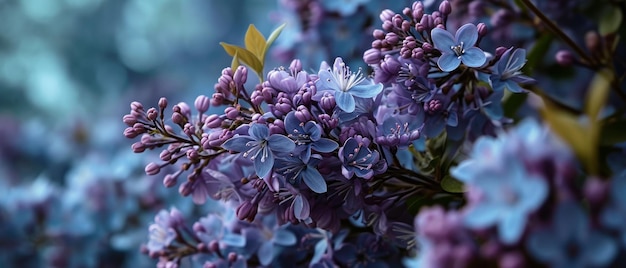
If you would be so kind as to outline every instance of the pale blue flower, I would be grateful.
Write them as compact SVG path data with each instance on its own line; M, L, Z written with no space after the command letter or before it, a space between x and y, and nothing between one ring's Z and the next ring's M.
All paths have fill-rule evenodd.
M531 234L526 245L530 254L541 262L547 263L552 267L574 268L591 267L606 267L616 255L618 249L613 239L607 235L591 229L589 225L589 220L582 208L578 205L574 203L563 203L557 209L554 218L554 223L551 228L540 230Z
M325 61L323 62L318 73L319 78L316 84L318 91L318 95L322 94L326 91L330 91L334 94L337 107L346 112L350 113L355 110L355 97L362 98L372 98L378 95L383 90L383 84L374 84L362 74L360 70L354 73L345 64L342 59L339 57L335 59L332 70Z
M483 51L479 48L474 46L478 39L478 32L477 27L473 24L469 23L460 27L454 36L446 30L438 28L434 28L431 32L431 35L434 46L442 53L437 62L440 69L445 72L449 72L454 70L462 63L469 67L481 67L486 61L486 57Z
M232 138L224 142L222 146L225 149L243 153L242 156L247 157L254 161L255 170L258 176L262 178L268 175L274 165L275 158L274 153L286 152L290 152L294 150L295 146L294 142L290 139L283 135L277 134L270 135L269 129L266 125L258 124L252 124L248 131L249 136L240 135Z
M532 78L522 75L521 70L526 61L526 51L523 49L515 49L511 47L503 53L499 61L495 65L492 74L489 79L491 83L493 90L497 92L507 89L512 92L519 93L524 91L519 84L525 84L535 82Z

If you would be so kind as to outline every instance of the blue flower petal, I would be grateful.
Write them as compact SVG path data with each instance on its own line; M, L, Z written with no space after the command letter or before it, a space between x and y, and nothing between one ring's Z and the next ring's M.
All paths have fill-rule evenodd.
M462 63L469 67L479 67L483 65L486 61L486 57L484 53L480 48L476 47L471 47L466 49L461 57Z
M322 239L316 243L315 248L314 256L312 258L310 262L310 264L314 264L319 262L324 254L325 254L328 247L328 240L326 239Z
M274 248L273 244L269 241L265 241L260 247L257 253L258 259L259 257L259 262L264 266L268 266L272 261L274 257Z
M502 210L500 205L493 203L480 203L470 209L467 213L464 218L464 225L470 228L475 229L485 228L492 225L498 221L501 216Z
M380 82L376 84L360 84L353 87L349 90L350 94L357 97L364 98L372 98L376 96L381 92L382 92L383 86Z
M295 145L294 141L283 135L278 134L274 134L267 138L267 145L272 151L279 152L291 152L295 149Z
M585 250L583 254L583 258L592 266L603 266L608 265L610 261L614 258L617 252L617 247L615 241L608 236L599 232L595 232L590 235L587 240L581 241L585 246Z
M306 185L314 192L319 193L323 193L327 192L327 185L324 179L317 169L309 166L302 171L303 180Z
M451 48L452 47L457 45L457 43L451 33L443 29L439 28L434 28L431 32L432 41L434 46L443 53L452 53Z
M241 235L229 233L226 233L220 240L220 242L222 242L227 245L237 247L244 247L246 243L246 238Z
M500 83L504 86L502 87L505 88L510 91L516 93L520 93L524 92L524 89L516 82L511 79L512 80L506 80L503 82Z
M355 109L356 104L355 103L354 97L350 94L345 92L340 91L336 91L335 94L336 105L342 110L348 113L352 113Z
M548 262L546 261L557 259L557 260L566 258L564 257L562 248L561 241L557 239L555 239L551 230L542 230L532 233L528 239L526 246L530 254L539 260L543 262Z
M460 27L457 31L455 35L455 38L458 44L463 43L463 48L466 49L475 45L478 38L478 30L476 25L469 23Z
M257 140L259 140L266 139L269 135L269 129L266 125L260 124L256 124L256 123L251 125L248 131L249 135Z
M498 229L501 241L506 244L512 244L518 241L524 230L526 225L527 219L524 211L515 210L513 211L508 211L507 216L503 218L501 222L498 227Z
M297 239L295 235L291 232L287 230L281 229L277 229L274 235L274 243L283 246L289 246L294 245L297 243Z
M246 144L251 141L255 141L256 140L248 136L237 136L232 138L231 138L223 143L222 146L224 149L233 151L238 152L243 152L248 150L251 148Z
M267 151L267 156L263 157L264 152L260 152L256 157L254 160L254 165L255 171L260 178L263 178L267 176L273 167L274 163L274 157L270 150L267 148L262 148L262 150Z
M450 72L454 70L460 65L461 61L461 57L456 56L456 54L452 53L443 53L439 58L437 62L438 67L443 71L446 72Z
M325 153L331 152L337 148L338 147L338 143L330 139L324 138L320 138L319 140L313 143L312 144L312 148L318 152Z

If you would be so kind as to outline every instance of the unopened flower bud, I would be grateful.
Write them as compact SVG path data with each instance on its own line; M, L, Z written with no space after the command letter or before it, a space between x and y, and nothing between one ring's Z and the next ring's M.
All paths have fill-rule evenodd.
M601 43L600 37L598 33L594 31L590 31L585 34L585 44L587 48L591 53L595 53L599 51Z
M140 142L136 142L132 144L131 147L133 151L133 152L137 153L141 153L145 151L145 149L146 149L144 144Z
M385 32L379 29L375 29L377 30L374 30L372 34L375 39L380 40L385 39Z
M237 254L234 252L230 252L228 255L228 259L230 263L234 263L237 259Z
M225 99L225 97L223 93L213 93L212 96L210 105L214 106L218 106L222 105Z
M143 106L140 102L134 101L130 103L131 110L136 111L141 111L143 110Z
M298 59L294 59L290 64L289 68L291 72L296 73L300 72L302 69L302 65L300 60Z
M145 173L148 175L155 175L159 173L161 166L153 162L152 162L147 165L146 165L145 169Z
M196 99L194 103L196 109L201 113L202 113L206 112L209 108L210 103L210 99L207 96L203 95L199 95Z
M173 123L180 125L184 123L185 122L185 118L184 117L180 112L174 112L171 118Z
M384 23L386 21L390 21L391 19L395 14L396 13L389 9L384 9L380 14L379 16L380 20Z
M477 30L479 37L483 37L487 35L487 28L486 24L481 22L477 24Z
M184 102L180 102L176 105L179 107L180 107L180 113L187 117L189 117L191 114L191 110L188 104Z
M211 252L218 252L219 250L219 242L215 240L213 240L209 242L209 250L211 250Z
M219 115L215 114L210 114L205 120L205 127L210 128L219 128L221 125L223 121L223 119L221 119Z
M162 109L165 109L167 106L168 102L166 98L165 97L161 97L158 102L158 106Z
M133 127L127 127L124 131L123 133L125 137L131 139L136 137L140 134L136 132L135 131Z
M157 119L158 115L158 112L155 107L154 109L153 107L151 108L149 108L146 114L147 114L147 118L152 121Z
M192 191L192 183L188 182L190 181L186 181L182 183L181 184L179 187L179 193L183 196L188 196Z
M306 122L312 120L313 118L310 112L307 107L300 105L302 106L298 106L295 113L296 118L297 118L302 122Z
M240 113L238 109L234 107L228 106L224 111L225 116L226 114L226 118L233 120L237 119Z
M165 187L170 188L176 185L178 177L172 174L168 174L164 177L163 182L163 183Z
M560 65L566 67L570 66L574 63L575 59L573 54L570 51L566 50L560 50L556 53L555 58L556 62Z
M442 15L446 16L450 14L452 10L451 5L448 0L444 0L439 6L439 11Z
M501 57L507 49L506 47L497 47L495 51L496 57Z
M138 121L136 117L130 114L128 114L123 116L123 122L129 127L134 125Z
M247 79L247 72L248 72L246 67L242 65L239 65L234 74L233 79L234 83L239 86L243 86L246 83Z

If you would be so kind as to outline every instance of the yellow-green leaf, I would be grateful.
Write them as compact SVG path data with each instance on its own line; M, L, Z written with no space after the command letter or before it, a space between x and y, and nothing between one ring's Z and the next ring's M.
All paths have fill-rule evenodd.
M236 52L240 61L247 65L258 74L262 74L263 65L256 57L253 53L241 47L222 42L220 42L220 46L221 44L225 50L230 56L234 56Z
M253 24L250 24L246 33L244 41L245 41L245 45L246 49L256 56L258 60L262 63L264 62L264 53L266 45L266 41L264 37Z
M578 116L569 113L548 105L547 103L541 110L543 117L550 125L552 130L566 142L574 151L578 157L586 166L590 173L594 174L597 170L597 159L594 159L596 154L597 136L592 133L589 122L583 123L579 122Z
M611 5L606 5L603 11L599 21L598 30L601 35L605 35L613 33L617 31L621 25L623 16L621 9L615 6Z
M591 82L587 95L587 101L585 105L585 112L589 118L593 122L599 120L598 116L605 104L609 94L610 90L610 86L613 79L613 72L610 70L605 68L598 71Z
M442 189L448 192L453 193L461 193L465 191L464 186L464 184L460 181L448 175L447 175L442 179L441 184Z
M237 51L234 52L233 58L231 62L231 69L233 72L237 69L240 64L239 63L239 59Z
M281 25L272 32L268 38L266 42L262 56L264 60L264 58L267 51L272 44L278 37L287 24L285 23L284 23Z

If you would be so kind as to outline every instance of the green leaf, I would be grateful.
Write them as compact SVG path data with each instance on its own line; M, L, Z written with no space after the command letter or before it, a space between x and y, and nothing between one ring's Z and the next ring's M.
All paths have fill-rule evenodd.
M268 38L266 42L262 56L263 60L265 57L265 55L267 51L269 48L278 37L287 24L285 23L284 23L281 25L272 32Z
M442 189L448 192L453 193L461 193L465 192L464 185L460 180L455 179L449 175L447 175L442 179L441 184Z
M586 166L590 173L594 174L597 170L597 159L594 159L597 150L597 136L594 137L588 121L586 124L580 124L578 116L577 116L550 106L547 103L541 110L543 117L550 125L552 130L566 142L571 147L578 157Z
M233 58L231 62L231 69L233 72L237 69L240 64L239 63L239 59L237 51L235 51L235 55L234 53Z
M540 64L541 64L543 59L546 58L546 54L550 48L553 38L552 34L542 34L537 40L529 51L527 55L527 61L523 68L522 67L522 72L529 74Z
M222 45L226 52L231 56L237 54L240 61L247 65L258 74L262 74L263 69L263 65L256 57L253 53L244 48L235 45L227 44L229 43L220 42L220 45Z
M587 94L587 101L585 105L585 112L593 123L598 120L598 116L605 104L609 95L611 82L613 81L613 72L610 70L605 68L597 72L591 82L590 87Z
M245 45L246 49L256 56L258 60L262 63L264 62L264 58L263 58L266 45L266 41L264 37L253 24L250 24L246 33L244 41L245 41Z
M620 8L612 5L606 5L603 10L599 22L598 28L600 35L607 35L613 33L617 31L621 25L623 17L623 15Z

